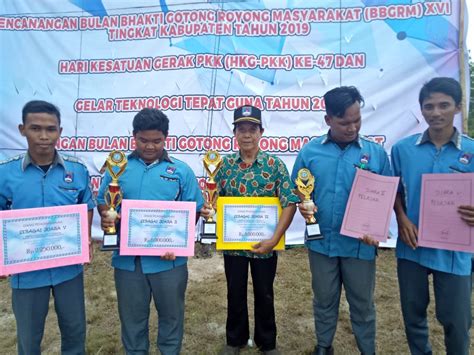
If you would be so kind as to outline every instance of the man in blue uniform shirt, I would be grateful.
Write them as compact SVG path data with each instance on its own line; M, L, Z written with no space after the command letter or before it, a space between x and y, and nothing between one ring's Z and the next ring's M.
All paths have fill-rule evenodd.
M0 209L21 209L79 204L87 204L89 211L89 227L92 220L93 209L95 205L89 183L89 175L85 166L75 158L59 154L54 148L62 130L60 126L60 112L54 105L43 101L30 101L23 107L22 122L19 126L20 133L27 139L28 152L0 163ZM61 353L66 354L85 354L85 340L86 330L82 265L71 265L12 275L10 279L12 290L12 304L17 326L18 354L39 354L49 305L50 293L53 292L55 308L61 334Z
M423 86L419 95L421 112L428 126L427 131L403 139L393 146L392 157L395 174L401 178L401 182L395 205L399 231L396 254L401 303L408 343L412 354L431 354L427 317L427 308L429 301L428 275L432 273L433 279L437 318L444 327L446 352L450 354L469 354L470 341L469 334L472 321L471 310L471 253L421 247L417 245L417 226L419 217L422 174L443 173L466 173L474 171L472 156L474 152L474 141L466 136L461 135L453 125L454 116L461 111L462 89L458 82L451 78L434 78ZM460 206L458 210L461 219L470 225L474 226L474 206Z
M357 168L366 169L378 174L391 175L390 164L386 153L381 146L358 134L362 124L360 108L364 100L356 87L340 87L331 90L324 95L326 110L325 120L330 128L328 133L311 141L303 147L296 159L292 174L293 182L301 168L308 168L315 177L315 189L312 197L318 211L308 210L303 204L299 205L300 211L305 218L309 218L315 213L323 238L306 242L309 252L309 259L312 276L313 302L317 343L314 354L334 354L332 344L337 325L341 288L343 283L349 305L352 328L359 349L362 354L375 354L375 330L376 326L374 300L376 241L367 236L362 240L351 238L340 234L341 225Z
M147 354L149 350L148 327L150 303L152 296L159 316L157 345L162 354L178 354L181 348L183 333L185 292L188 278L187 258L167 254L163 257L145 256L120 256L116 252L111 259L114 271L123 345L127 354ZM183 162L169 156L164 148L169 126L168 116L156 109L143 109L133 119L133 133L137 149L128 156L128 163L124 173L119 177L119 184L123 190L123 199L179 201L195 201L197 212L201 209L204 202L194 174L190 167ZM114 225L115 221L108 218L104 197L105 190L112 179L108 173L104 177L98 195L99 209L101 213L103 230Z

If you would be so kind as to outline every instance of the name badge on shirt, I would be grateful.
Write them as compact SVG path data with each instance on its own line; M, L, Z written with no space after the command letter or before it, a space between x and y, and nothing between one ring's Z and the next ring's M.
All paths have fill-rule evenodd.
M355 166L355 167L360 169L365 170L371 171L368 166L370 159L370 155L366 153L362 153L364 154L361 154L359 163L353 165Z
M160 175L160 178L166 181L170 181L174 182L178 181L178 178L165 176L166 175Z
M459 161L461 163L467 165L471 162L472 156L472 154L467 152L463 152L460 154Z
M166 173L170 174L174 174L176 170L176 168L172 166L168 166L166 169Z
M365 153L361 155L360 159L360 163L363 164L368 164L370 160L370 155Z
M73 181L73 173L71 172L65 172L64 178L64 182L68 183L72 183Z

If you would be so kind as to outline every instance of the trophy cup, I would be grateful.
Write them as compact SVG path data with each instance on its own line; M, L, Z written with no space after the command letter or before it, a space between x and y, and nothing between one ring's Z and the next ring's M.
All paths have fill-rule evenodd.
M313 210L315 205L311 198L311 194L314 189L314 184L315 180L314 177L308 169L304 168L298 171L298 175L295 181L298 190L303 196L304 194L304 199L302 203L305 207L307 209ZM318 240L324 238L320 231L319 225L316 221L315 217L312 216L306 219L305 240Z
M117 209L121 202L123 197L123 194L119 185L118 182L119 177L124 173L127 163L127 159L124 153L120 151L114 150L109 155L106 160L106 167L112 179L107 188L104 196L107 207L108 208L106 212L108 217L113 219L116 221L118 213L117 214ZM118 250L119 248L119 235L116 226L108 227L104 232L102 247L101 251Z
M216 240L216 223L214 219L215 211L213 205L217 197L217 184L214 179L223 162L222 158L218 152L213 150L209 150L205 155L203 159L203 164L208 176L205 183L206 187L205 186L204 197L211 207L211 213L209 217L203 221L203 225L201 235L201 240L206 239L212 242Z

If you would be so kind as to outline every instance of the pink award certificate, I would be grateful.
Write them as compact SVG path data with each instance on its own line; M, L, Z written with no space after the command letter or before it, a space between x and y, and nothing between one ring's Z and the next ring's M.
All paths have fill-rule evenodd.
M422 185L420 203L420 208L418 241L418 245L433 248L457 251L474 252L474 229L461 219L457 210L458 206L465 205L474 205L474 173L465 173L461 174L424 174L422 177Z
M135 200L122 200L121 224L120 255L139 255L158 256L163 255L168 252L172 252L177 256L190 256L194 255L194 248L196 213L196 202L169 201Z
M368 235L377 240L383 242L387 240L391 217L399 181L399 177L392 177L375 174L358 168L356 174L347 205L340 233L347 236L358 238Z
M0 275L5 275L89 262L89 231L87 213L87 204L12 210L0 211Z

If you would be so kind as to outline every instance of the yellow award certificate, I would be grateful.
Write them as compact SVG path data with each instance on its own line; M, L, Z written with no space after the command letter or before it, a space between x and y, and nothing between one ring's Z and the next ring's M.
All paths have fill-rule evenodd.
M278 197L219 197L217 201L217 239L216 248L219 250L251 250L253 245L263 240L271 239L276 228L282 210ZM284 235L273 250L284 250L285 246Z

